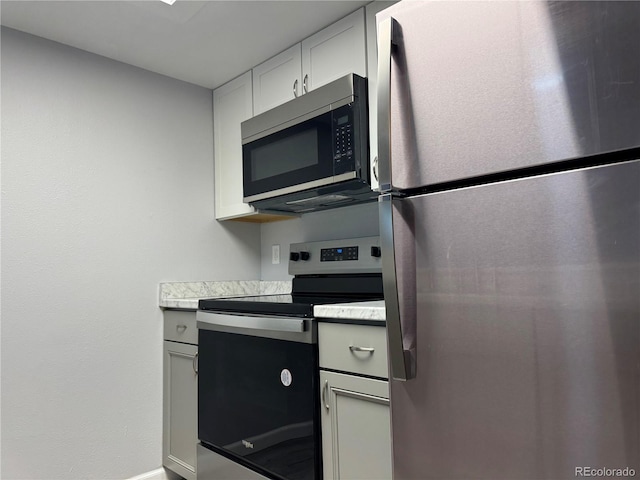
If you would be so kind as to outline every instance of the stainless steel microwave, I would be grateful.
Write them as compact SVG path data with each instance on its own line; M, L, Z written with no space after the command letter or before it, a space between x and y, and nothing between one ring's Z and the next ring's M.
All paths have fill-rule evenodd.
M258 209L299 213L327 209L376 199L378 193L371 190L369 175L369 138L367 102L367 80L354 74L350 74L246 121L241 124L243 160L243 199Z

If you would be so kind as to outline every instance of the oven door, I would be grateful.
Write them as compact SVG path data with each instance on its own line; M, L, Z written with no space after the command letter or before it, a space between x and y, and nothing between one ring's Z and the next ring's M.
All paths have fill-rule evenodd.
M318 397L318 353L312 328L315 324L308 319L294 318L252 317L237 315L214 314L198 311L199 340L198 379L198 435L202 444L214 451L270 478L279 479L304 479L315 480L320 478L320 449L318 419L320 407Z

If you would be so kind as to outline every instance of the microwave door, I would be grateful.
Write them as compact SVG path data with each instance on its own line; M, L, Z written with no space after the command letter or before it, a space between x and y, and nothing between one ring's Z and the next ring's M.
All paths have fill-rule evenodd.
M314 184L326 180L328 184L333 176L333 160L331 126L331 112L322 115L253 141L243 145L243 176L244 200L250 202L314 187Z

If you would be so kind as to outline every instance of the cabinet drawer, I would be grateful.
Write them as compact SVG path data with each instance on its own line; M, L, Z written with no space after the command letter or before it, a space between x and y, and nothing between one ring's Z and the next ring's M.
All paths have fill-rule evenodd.
M383 326L368 326L348 324L326 323L319 323L318 328L319 359L320 367L383 378L388 378L386 330Z
M164 339L167 340L180 342L197 345L198 343L198 333L196 323L196 316L195 312L174 311L166 310L164 313Z

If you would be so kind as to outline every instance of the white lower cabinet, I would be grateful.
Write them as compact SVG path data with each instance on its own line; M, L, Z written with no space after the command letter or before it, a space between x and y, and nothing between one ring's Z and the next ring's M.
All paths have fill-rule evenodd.
M164 371L163 418L163 466L187 480L196 480L196 449L198 440L197 425L197 333L195 312L165 311L165 334L163 367ZM181 343L186 341L191 343Z
M387 379L373 377L387 377L386 331L383 326L359 325L321 322L318 326L320 376L321 420L323 466L323 480L391 480L392 474L391 433L390 425L389 386Z
M387 381L378 380L331 372L321 371L320 376L322 392L322 447L324 479L363 480L388 479L392 479L390 416Z

